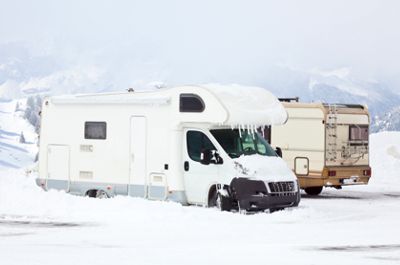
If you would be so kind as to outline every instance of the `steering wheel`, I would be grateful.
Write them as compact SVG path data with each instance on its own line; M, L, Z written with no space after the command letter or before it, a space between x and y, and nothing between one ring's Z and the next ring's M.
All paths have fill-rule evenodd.
M244 150L244 152L248 153L252 153L256 151L254 149L250 147L246 147Z

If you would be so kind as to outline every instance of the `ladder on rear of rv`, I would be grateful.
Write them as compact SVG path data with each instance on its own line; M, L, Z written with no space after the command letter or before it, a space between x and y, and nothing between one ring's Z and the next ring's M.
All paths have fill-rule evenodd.
M326 137L327 159L330 161L335 161L337 158L337 106L334 104L329 104L328 107L328 112L326 124L326 133L327 139Z

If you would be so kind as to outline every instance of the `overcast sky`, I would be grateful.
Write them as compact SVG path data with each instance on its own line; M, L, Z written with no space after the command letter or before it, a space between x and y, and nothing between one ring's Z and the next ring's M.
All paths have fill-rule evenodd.
M141 1L95 0L37 0L33 1L9 0L0 0L0 43L25 42L34 54L50 54L65 64L78 65L95 65L105 70L112 76L127 80L160 80L173 83L212 82L229 82L255 84L273 80L274 71L278 68L286 68L301 72L326 71L342 68L349 69L356 78L372 80L386 80L400 85L400 0L353 0L253 1L215 0L189 1L145 0Z

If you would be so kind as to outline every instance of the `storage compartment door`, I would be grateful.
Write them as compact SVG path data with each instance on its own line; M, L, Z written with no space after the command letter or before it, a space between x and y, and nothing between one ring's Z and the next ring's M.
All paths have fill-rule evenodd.
M166 177L164 174L160 173L154 173L150 174L150 181L148 191L148 199L165 200L167 197L167 188Z
M307 176L309 173L309 159L306 157L296 157L294 161L294 164L295 174L299 176Z
M46 185L47 189L67 190L69 189L70 173L69 175L70 168L69 170L70 162L70 153L69 146L65 145L49 145L47 151L48 155L47 160L47 178Z

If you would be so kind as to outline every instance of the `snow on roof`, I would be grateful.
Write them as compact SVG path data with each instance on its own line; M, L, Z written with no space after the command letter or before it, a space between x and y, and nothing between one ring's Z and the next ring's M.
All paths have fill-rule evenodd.
M153 91L142 91L140 92L121 92L89 94L73 95L67 95L51 97L52 103L57 104L137 104L142 105L153 104L158 105L169 104L171 97L165 93L161 93Z
M127 104L150 105L163 105L170 104L173 97L186 91L200 91L207 91L214 99L208 98L210 104L215 104L220 105L220 110L226 114L215 113L204 112L203 114L209 117L207 121L220 123L224 125L237 126L244 126L246 125L259 126L284 123L287 119L287 113L282 104L274 95L264 88L232 85L205 84L207 85L194 85L175 87L167 89L154 90L150 91L141 91L118 93L103 93L80 95L71 95L50 97L51 102L55 104ZM200 118L200 115L195 114L194 121L204 120L204 117ZM208 116L213 115L213 120Z
M286 122L287 118L287 112L279 100L270 92L264 88L247 86L233 85L226 86L215 84L201 85L214 94L229 111L229 116L225 124L232 125L261 125L282 124Z

